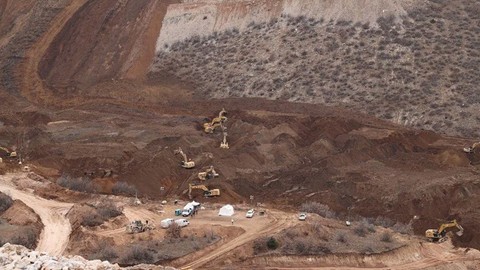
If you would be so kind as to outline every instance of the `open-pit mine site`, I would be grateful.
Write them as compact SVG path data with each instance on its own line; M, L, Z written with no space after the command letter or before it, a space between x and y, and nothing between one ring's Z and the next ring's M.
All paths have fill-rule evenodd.
M272 269L414 269L469 270L480 269L480 38L480 1L471 0L203 0L0 0L0 269Z

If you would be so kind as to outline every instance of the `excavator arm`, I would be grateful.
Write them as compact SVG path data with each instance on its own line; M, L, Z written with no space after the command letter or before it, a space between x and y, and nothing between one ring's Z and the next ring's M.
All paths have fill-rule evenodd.
M182 150L179 146L179 148L173 152L176 154L180 154L182 156L183 160L181 163L181 166L188 169L191 168L195 167L195 162L191 160L189 161L186 155Z
M428 240L435 242L442 242L446 240L447 239L446 235L447 231L448 228L452 228L455 227L459 230L455 233L459 236L462 236L464 231L463 227L459 224L458 224L456 220L451 221L440 225L438 229L430 229L426 230L425 235Z
M438 230L438 232L439 234L444 236L446 233L446 229L450 228L455 227L459 230L456 234L460 236L463 235L463 231L464 231L463 227L459 224L458 224L456 220L453 220L447 223L441 224Z

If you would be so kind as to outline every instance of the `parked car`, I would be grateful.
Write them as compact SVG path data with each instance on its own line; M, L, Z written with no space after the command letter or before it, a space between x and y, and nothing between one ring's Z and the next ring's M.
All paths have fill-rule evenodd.
M301 214L300 212L298 219L301 221L305 221L307 216L307 214L302 212Z
M252 218L253 217L255 212L254 209L249 209L251 210L248 210L246 214L246 218Z
M184 227L189 225L189 221L186 219L176 219L174 222L180 227Z

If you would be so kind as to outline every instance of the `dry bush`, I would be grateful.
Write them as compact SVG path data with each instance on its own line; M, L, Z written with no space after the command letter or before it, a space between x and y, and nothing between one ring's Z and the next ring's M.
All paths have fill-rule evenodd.
M393 242L393 237L390 232L385 232L380 236L380 240L383 242L385 242L389 243Z
M38 234L34 228L30 226L29 226L21 228L16 235L8 239L6 238L1 238L0 241L0 246L1 246L8 242L8 243L25 246L26 247L30 249L35 249L37 244L37 238Z
M123 213L122 209L121 209L114 205L114 203L110 201L103 201L97 206L95 208L92 212L84 216L81 222L82 226L94 227L103 224L105 221L118 216Z
M73 177L65 175L63 175L57 180L57 184L65 188L72 190L81 192L94 193L95 191L94 185L93 185L89 179L80 177L78 178Z
M413 229L411 225L412 224L406 224L398 222L394 224L391 229L395 231L396 232L403 234L407 234L412 235L413 233Z
M84 216L80 224L83 226L92 227L98 226L102 224L105 220L99 215L95 212L92 213Z
M146 264L154 263L154 260L156 252L153 250L148 248L141 245L134 245L127 250L121 258L120 260L123 264L130 265L142 263L148 263Z
M112 188L112 193L116 195L125 195L132 196L136 195L137 191L137 189L133 186L132 186L125 182L116 182Z
M118 207L111 201L105 201L96 207L96 208L99 215L107 220L108 219L119 216L120 215L123 213L122 209Z
M348 238L345 232L339 231L341 232L337 232L335 236L335 241L343 243L347 243L348 242Z
M104 261L106 260L111 262L115 259L119 257L117 252L111 244L112 243L107 243L106 241L102 241L99 245L93 252L92 256L89 256L88 259L92 260L96 260L96 259Z
M256 255L267 252L268 250L267 244L268 238L266 237L261 237L263 238L258 238L254 240L253 247L254 254Z
M12 198L9 196L5 194L0 192L0 213L2 213L12 206L13 202Z
M177 224L175 222L171 224L166 231L166 233L165 237L169 239L177 239L181 237L181 233L182 227L181 227Z
M336 215L334 211L330 210L329 206L327 205L316 202L306 202L308 203L303 203L301 206L301 211L305 212L314 213L326 218L336 218Z

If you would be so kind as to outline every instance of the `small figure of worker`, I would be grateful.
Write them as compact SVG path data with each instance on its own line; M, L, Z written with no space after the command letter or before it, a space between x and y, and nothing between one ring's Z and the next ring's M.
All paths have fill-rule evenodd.
M233 226L234 223L234 219L232 217L231 222Z

